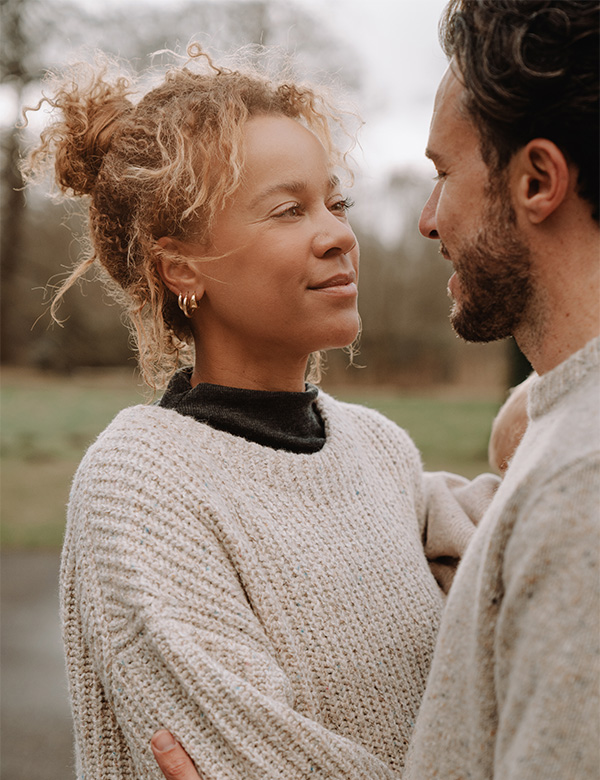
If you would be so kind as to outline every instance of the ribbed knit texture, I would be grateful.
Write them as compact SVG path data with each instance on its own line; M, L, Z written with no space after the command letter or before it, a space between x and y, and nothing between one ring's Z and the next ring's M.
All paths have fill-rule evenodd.
M426 695L419 715L404 777L408 780L535 780L596 780L600 771L600 401L599 340L595 340L532 385L529 397L530 425L509 469L458 570L445 611Z
M326 444L318 453L298 454L267 448L159 407L138 406L121 412L89 450L79 468L72 489L61 573L62 622L75 727L77 772L80 778L162 778L148 746L157 727L171 728L196 763L204 780L324 778L355 779L398 777L430 665L443 599L425 560L422 543L426 513L420 458L406 433L374 411L337 402L321 392L317 404L326 427Z

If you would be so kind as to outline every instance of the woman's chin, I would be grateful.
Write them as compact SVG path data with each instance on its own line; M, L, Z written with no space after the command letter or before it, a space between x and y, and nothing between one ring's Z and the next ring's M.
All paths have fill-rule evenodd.
M356 341L360 333L360 324L358 321L350 327L342 329L338 332L329 332L327 341L312 351L323 351L337 349L342 349L348 347Z

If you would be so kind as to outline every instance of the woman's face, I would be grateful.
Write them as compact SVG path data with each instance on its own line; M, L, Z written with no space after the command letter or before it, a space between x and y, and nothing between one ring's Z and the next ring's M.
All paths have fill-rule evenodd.
M220 259L199 264L203 294L192 324L203 354L211 354L218 350L222 360L245 363L250 359L305 360L310 353L322 349L347 346L358 333L357 288L359 249L347 217L348 204L332 171L326 151L314 134L289 117L264 115L250 120L245 129L245 163L242 185L216 219L209 254Z

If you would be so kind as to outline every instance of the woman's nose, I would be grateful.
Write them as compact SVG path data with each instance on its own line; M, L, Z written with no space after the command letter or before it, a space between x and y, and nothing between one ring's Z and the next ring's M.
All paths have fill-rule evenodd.
M314 248L315 254L319 257L334 256L340 254L347 254L351 252L357 244L357 239L349 223L345 220L327 210L327 214L324 218L319 230L314 239Z

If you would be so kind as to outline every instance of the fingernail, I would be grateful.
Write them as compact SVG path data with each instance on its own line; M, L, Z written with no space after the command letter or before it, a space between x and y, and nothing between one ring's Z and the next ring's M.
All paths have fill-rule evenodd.
M176 741L169 731L165 730L159 730L152 736L152 745L160 752L167 752L176 747Z

